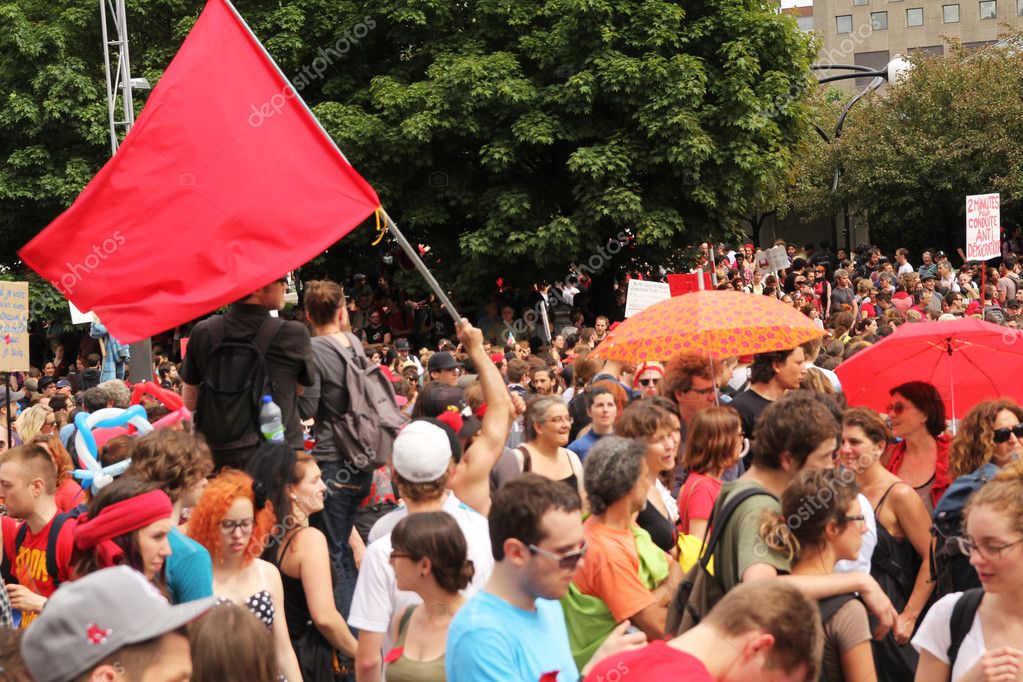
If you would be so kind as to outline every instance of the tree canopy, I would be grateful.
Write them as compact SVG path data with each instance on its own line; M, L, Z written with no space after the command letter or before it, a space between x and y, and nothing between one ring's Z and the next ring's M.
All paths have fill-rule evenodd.
M373 3L317 0L239 0L236 6L355 167L374 185L386 207L413 241L430 245L441 280L467 292L499 275L512 282L558 274L572 261L583 261L611 238L630 233L640 254L660 255L695 240L738 232L740 218L769 203L792 164L792 147L807 126L806 91L813 46L791 18L753 0L710 0L698 4L655 0L543 0L538 2L415 0L385 0ZM95 2L18 0L0 4L0 19L8 28L0 38L0 262L14 263L16 250L68 205L109 155L99 22ZM156 82L198 14L201 4L181 0L128 0L133 74ZM372 230L362 230L328 252L326 266L380 255L368 246Z

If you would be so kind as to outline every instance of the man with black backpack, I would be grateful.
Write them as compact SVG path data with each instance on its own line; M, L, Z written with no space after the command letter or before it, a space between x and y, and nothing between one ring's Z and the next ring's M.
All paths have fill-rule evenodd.
M312 386L315 374L309 332L303 324L274 317L269 312L283 308L286 280L282 277L232 305L226 314L213 316L196 324L192 331L181 373L185 405L195 414L196 429L204 435L212 450L217 471L226 466L243 469L247 460L262 440L259 419L262 395L270 395L281 412L286 444L297 450L303 448L303 432L297 408L297 402L303 386Z
M22 611L21 628L26 628L38 615L59 584L72 579L70 564L74 543L75 513L59 513L55 500L57 470L47 450L35 443L14 448L0 455L0 491L8 510L8 515L2 517L4 563L4 574L12 606Z

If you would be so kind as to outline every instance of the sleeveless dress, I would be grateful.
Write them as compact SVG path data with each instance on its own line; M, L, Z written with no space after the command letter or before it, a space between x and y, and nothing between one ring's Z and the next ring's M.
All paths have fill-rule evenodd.
M288 576L284 571L281 558L300 531L291 534L280 550L269 557L264 557L278 568L282 581L284 601L284 612L292 645L296 655L304 682L334 682L345 677L338 656L331 645L323 636L313 622L301 579Z
M567 477L558 481L569 485L573 490L578 492L579 488L578 485L579 481L570 457L569 455L565 455L569 458L570 467L573 473ZM522 472L527 473L531 471L531 456L527 447L521 444L517 449L521 452L523 457ZM558 448L568 453L568 449Z
M905 607L912 592L921 563L921 558L908 538L896 538L877 520L877 544L872 556L870 573L891 601L894 608L901 613ZM876 671L880 682L902 682L913 679L918 661L918 654L911 644L899 645L890 631L882 641L872 640ZM892 489L897 485L910 485L900 481L890 485L874 509L876 519L880 519L880 513ZM917 628L923 620L923 612L917 622Z
M407 658L403 652L409 621L417 605L410 605L405 612L399 624L398 638L394 647L384 659L387 664L383 682L446 682L445 663L445 654L431 661L417 661Z

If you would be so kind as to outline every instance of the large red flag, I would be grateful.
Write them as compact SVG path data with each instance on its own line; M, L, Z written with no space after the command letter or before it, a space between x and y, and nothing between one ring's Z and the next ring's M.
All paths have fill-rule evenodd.
M346 161L227 0L211 0L152 93L137 122L114 157L96 175L72 205L19 252L24 262L51 282L81 310L93 310L117 339L128 343L188 321L242 297L311 259L352 230L380 204L375 192Z

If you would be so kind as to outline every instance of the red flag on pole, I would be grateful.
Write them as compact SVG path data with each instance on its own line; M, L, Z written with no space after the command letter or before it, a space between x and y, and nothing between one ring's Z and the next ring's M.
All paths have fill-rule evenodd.
M230 3L225 0L210 0L157 86L117 154L94 177L72 205L18 253L26 264L51 282L80 309L94 311L115 337L126 344L188 321L241 298L314 257L351 231L380 204L375 192L344 158Z

